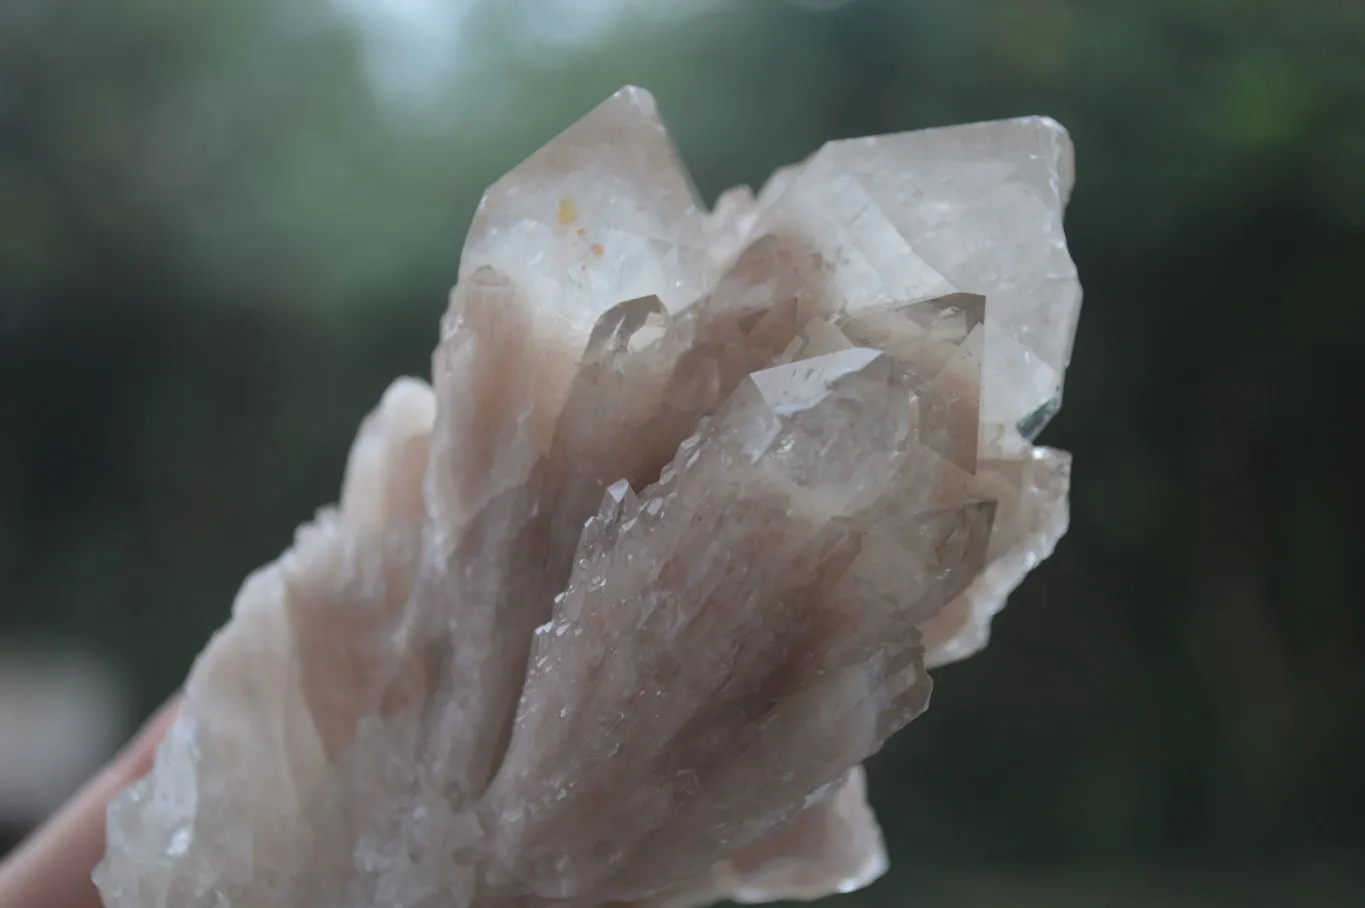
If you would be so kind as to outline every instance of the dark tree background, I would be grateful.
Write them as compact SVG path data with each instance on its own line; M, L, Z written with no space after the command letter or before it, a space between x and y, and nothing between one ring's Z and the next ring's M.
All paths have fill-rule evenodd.
M651 87L707 195L804 156L825 139L1024 113L1050 113L1073 130L1080 175L1067 225L1087 294L1063 411L1042 439L1076 453L1072 531L1010 603L985 654L939 673L934 707L873 762L872 790L892 848L892 875L845 905L1327 905L1364 903L1365 829L1365 683L1360 472L1348 440L1361 416L1362 264L1365 247L1365 4L1336 0L863 0L843 4L762 0L424 2L245 0L207 5L153 0L5 0L0 3L0 641L9 655L54 645L84 647L113 662L145 713L181 680L246 573L287 546L293 526L334 495L350 437L391 376L424 373L465 228L481 188L624 82ZM0 726L0 749L25 732Z

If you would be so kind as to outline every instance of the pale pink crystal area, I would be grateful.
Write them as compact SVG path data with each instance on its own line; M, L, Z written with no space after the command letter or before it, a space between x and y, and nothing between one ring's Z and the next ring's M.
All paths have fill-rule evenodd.
M1058 404L1081 296L1061 225L1072 178L1071 144L1055 121L1030 118L831 143L804 163L780 170L762 191L731 190L709 214L698 200L646 92L625 88L489 189L472 227L433 361L433 382L399 379L359 429L337 507L319 513L280 560L253 574L187 681L185 705L150 774L110 807L108 854L95 875L107 908L464 908L627 905L685 908L722 900L810 899L867 885L887 866L879 831L867 804L861 762L928 705L931 668L984 646L991 616L1065 531L1069 457L1031 442Z

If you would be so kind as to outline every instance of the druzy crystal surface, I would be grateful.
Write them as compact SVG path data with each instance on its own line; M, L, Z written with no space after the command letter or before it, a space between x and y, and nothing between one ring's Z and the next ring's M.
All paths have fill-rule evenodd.
M709 212L699 201L646 92L626 88L490 187L476 213L433 360L432 382L400 378L358 430L337 507L322 511L279 560L253 574L187 681L185 704L149 775L110 807L108 855L95 874L108 908L464 908L628 905L681 908L717 901L810 898L867 884L886 867L880 834L867 804L861 762L928 705L931 669L984 646L990 619L1028 570L1049 554L1065 528L1069 457L1031 442L1058 404L1081 296L1061 224L1073 174L1069 138L1053 120L1030 118L830 143L804 163L780 170L758 194L733 189Z

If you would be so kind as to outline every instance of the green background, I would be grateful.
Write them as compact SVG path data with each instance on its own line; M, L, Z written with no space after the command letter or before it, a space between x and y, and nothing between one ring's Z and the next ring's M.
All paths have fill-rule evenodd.
M1361 415L1362 259L1365 252L1365 4L1350 0L855 0L850 3L451 3L463 10L455 42L433 26L344 12L310 0L4 0L0 2L0 640L11 650L78 643L105 654L150 711L182 678L247 572L286 547L295 525L335 495L346 448L362 415L397 373L424 374L465 229L480 189L623 83L650 87L708 198L730 184L758 182L827 139L1026 113L1054 115L1073 131L1079 178L1067 224L1087 294L1064 406L1041 440L1076 454L1071 535L1014 597L979 658L938 672L933 707L872 764L872 795L889 837L892 874L846 906L1365 905L1365 648L1358 457L1348 446ZM344 10L386 8L379 0L349 0Z

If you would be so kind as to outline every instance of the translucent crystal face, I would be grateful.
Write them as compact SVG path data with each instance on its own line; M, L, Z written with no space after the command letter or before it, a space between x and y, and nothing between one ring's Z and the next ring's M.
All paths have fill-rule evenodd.
M110 908L158 906L643 906L683 908L715 901L808 898L865 885L886 867L859 763L928 705L931 668L984 646L991 615L1065 530L1068 456L1030 444L1058 400L1081 295L1060 226L1073 166L1065 131L1041 117L832 143L804 163L778 171L762 192L730 191L709 214L700 204L646 92L626 88L489 188L471 230L428 383L402 378L359 429L338 505L301 530L291 551L247 579L229 623L202 654L187 683L186 704L151 773L110 808L108 853L96 879Z

